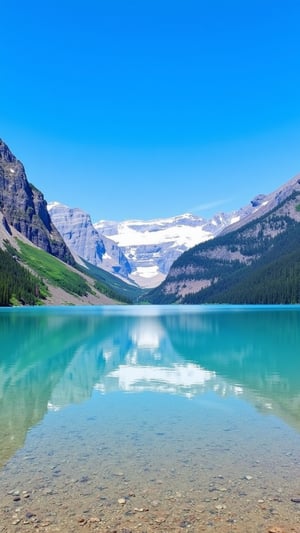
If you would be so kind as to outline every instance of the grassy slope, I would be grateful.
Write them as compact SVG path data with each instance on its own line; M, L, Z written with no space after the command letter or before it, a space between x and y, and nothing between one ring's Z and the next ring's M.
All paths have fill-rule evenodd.
M34 270L40 277L47 280L54 285L59 287L72 294L80 296L84 296L92 292L88 284L83 277L76 273L71 271L66 265L53 256L42 250L25 243L18 239L18 244L21 252L19 253L21 260Z
M91 276L98 282L96 286L102 293L107 295L111 297L116 297L117 294L119 300L128 303L132 303L137 301L139 297L143 294L144 290L137 286L129 284L117 277L104 270L84 261L86 268L78 266L78 269L82 272Z
M48 293L46 285L38 278L32 274L15 259L14 258L10 251L0 249L0 306L23 305L35 305L39 304L47 297Z
M53 285L59 287L71 294L78 296L85 296L89 293L93 293L93 290L81 274L87 275L91 278L92 284L95 288L104 295L117 301L124 303L131 303L139 297L142 291L139 287L130 285L109 273L86 262L86 268L77 265L78 273L71 270L63 263L44 251L18 240L20 259L30 267L40 278L45 279Z

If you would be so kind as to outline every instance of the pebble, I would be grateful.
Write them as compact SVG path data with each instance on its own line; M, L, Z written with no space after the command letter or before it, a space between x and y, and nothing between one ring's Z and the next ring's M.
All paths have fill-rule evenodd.
M160 524L164 522L165 522L166 518L164 517L157 517L155 520L156 523Z
M125 498L119 498L118 501L119 504L124 505L126 502Z
M244 478L245 479L249 481L249 480L253 479L252 476L248 475L245 475Z
M43 493L45 495L52 495L53 493L52 489L48 489L48 488L44 490Z
M300 497L292 497L291 500L292 502L296 503L300 503Z

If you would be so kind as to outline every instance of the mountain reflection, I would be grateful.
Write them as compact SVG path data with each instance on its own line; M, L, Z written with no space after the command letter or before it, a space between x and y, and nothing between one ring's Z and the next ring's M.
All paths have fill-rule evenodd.
M211 390L221 395L240 395L259 409L274 413L296 428L300 429L300 360L299 356L300 334L300 309L253 309L189 307L163 308L123 308L70 309L12 310L0 312L1 351L0 364L0 437L1 441L0 464L4 463L24 442L28 429L42 420L48 409L60 409L67 405L82 402L89 399L94 388L103 394L115 391L137 392L150 391L185 395L189 398Z

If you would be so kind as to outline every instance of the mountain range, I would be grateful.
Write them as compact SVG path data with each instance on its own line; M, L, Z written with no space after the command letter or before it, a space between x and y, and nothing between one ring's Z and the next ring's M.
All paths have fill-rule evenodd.
M177 303L300 303L300 177L296 176L274 192L267 195L259 194L245 207L231 213L219 213L209 220L190 214L148 221L134 220L119 222L101 220L93 225L90 216L79 208L70 208L56 202L48 205L42 193L33 185L28 182L24 167L16 158L4 142L0 140L0 305L47 303L86 304L122 302Z
M173 262L185 251L200 243L214 238L227 227L241 220L255 212L265 201L262 195L253 200L249 205L231 213L218 213L211 220L191 214L184 214L164 219L115 221L101 220L93 225L90 216L79 208L71 208L58 202L48 203L48 210L52 220L72 252L89 262L144 288L150 288L159 285L165 278Z

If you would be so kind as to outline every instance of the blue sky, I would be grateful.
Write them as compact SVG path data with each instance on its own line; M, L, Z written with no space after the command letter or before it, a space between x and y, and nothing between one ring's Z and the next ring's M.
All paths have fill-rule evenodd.
M271 192L300 171L300 40L299 36L300 2L292 0L172 0L85 0L35 1L11 0L1 6L1 32L0 135L25 166L29 180L44 192L47 201L57 200L90 213L94 221L101 219L155 218L190 212L208 217L218 211L228 211L246 204L257 194Z

